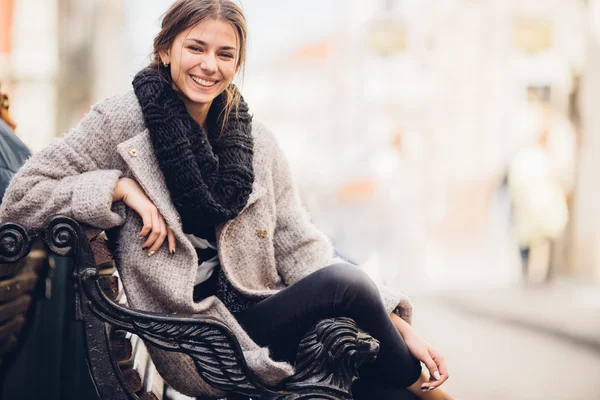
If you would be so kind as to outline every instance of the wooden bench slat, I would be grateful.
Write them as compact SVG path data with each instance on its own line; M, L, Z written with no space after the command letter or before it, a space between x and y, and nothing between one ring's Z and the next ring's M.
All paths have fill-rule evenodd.
M0 279L6 279L12 277L20 272L24 267L28 259L24 259L19 262L14 264L0 264Z
M116 331L111 334L110 339L113 356L117 361L122 361L127 360L131 358L133 353L133 347L131 341L126 332L122 331Z
M113 263L109 266L104 266L104 267L100 269L99 267L98 271L99 275L102 276L110 276L114 274L117 270L114 262L111 262Z
M0 281L0 304L9 302L23 295L32 291L38 281L38 276L34 273L24 273L26 274L21 274L11 279Z
M149 358L149 354L143 341L139 340L136 346L134 353L134 359L133 368L139 372L141 377L143 378L143 374L145 374Z
M140 400L160 400L163 398L160 398L155 394L151 392L145 392L140 396Z
M140 341L139 337L135 335L131 335L130 340L132 347L132 352L131 356L127 359L122 360L118 361L118 366L122 369L126 369L133 368L134 361L134 357L139 340Z
M165 389L165 393L167 398L173 400L196 400L195 398L189 397L180 393L171 387L166 385Z
M28 256L25 260L25 265L23 268L23 272L36 272L36 273L40 272L47 261L48 257L48 254L45 249L41 248L39 249L31 250Z
M109 264L113 262L113 257L109 249L105 239L100 237L90 243L94 257L95 263L99 267L105 264Z
M119 294L119 290L118 277L116 276L101 276L99 279L99 284L101 288L104 293L110 300L115 301L117 300Z
M85 234L88 241L91 242L96 240L100 237L104 237L104 230L100 228L93 227L85 224L80 224Z
M16 348L19 342L18 337L14 334L9 336L4 340L0 341L0 354L3 354L8 352Z
M33 272L37 273L41 271L46 262L48 255L41 242L35 241L30 252L26 258L15 264L0 264L0 279L8 279L13 277L22 273Z
M158 400L163 398L164 384L165 384L164 380L157 370L150 357L143 380L143 388L147 394L151 394L155 396Z
M142 380L140 375L138 371L134 369L127 369L122 371L123 377L127 385L132 392L138 392L142 390Z
M0 325L0 340L5 340L13 334L18 333L22 328L25 322L24 315L21 314L4 323Z
M32 297L29 295L24 295L8 303L0 305L0 323L8 320L14 317L19 314L23 314L27 311L29 307L32 302Z

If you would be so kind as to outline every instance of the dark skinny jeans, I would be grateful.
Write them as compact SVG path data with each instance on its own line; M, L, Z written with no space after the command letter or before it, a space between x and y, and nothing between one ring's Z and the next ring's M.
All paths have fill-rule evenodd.
M380 350L376 361L371 364L364 364L360 370L360 381L356 382L353 388L355 400L378 399L382 400L391 399L397 400L414 398L405 388L416 382L421 372L420 362L413 356L385 310L376 285L363 271L353 265L342 263L322 268L274 295L237 314L236 317L252 339L261 346L268 346L274 359L293 362L300 339L317 321L326 318L345 316L354 319L362 330L366 331L380 342Z

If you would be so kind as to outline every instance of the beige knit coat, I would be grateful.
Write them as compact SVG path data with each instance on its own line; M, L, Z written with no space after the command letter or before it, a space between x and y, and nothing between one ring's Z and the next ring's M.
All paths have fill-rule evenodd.
M231 328L239 340L248 364L266 384L275 384L294 373L290 364L272 361L266 348L262 348L253 342L222 303L214 295L199 303L193 302L193 288L198 261L194 248L185 236L154 153L149 134L136 96L131 92L109 98L94 106L75 128L27 161L10 183L0 209L0 221L15 221L32 228L40 227L48 215L61 213L70 216L82 223L105 229L120 226L116 238L117 248L114 255L124 284L129 305L136 309L166 313L197 313L218 318ZM235 288L249 297L263 297L271 295L320 268L335 262L333 248L325 235L315 228L302 206L290 175L288 164L272 133L255 120L253 124L255 181L247 205L237 217L217 227L218 252L224 273ZM177 250L174 256L169 256L166 241L155 255L148 257L138 236L142 226L141 218L121 202L113 203L112 196L117 180L122 177L129 177L137 181L157 207L176 237ZM218 395L222 393L202 382L190 358L184 355L151 349L153 359L160 373L171 386L188 395ZM411 309L409 299L382 286L380 290L385 309L389 312L398 307L405 319L410 323Z

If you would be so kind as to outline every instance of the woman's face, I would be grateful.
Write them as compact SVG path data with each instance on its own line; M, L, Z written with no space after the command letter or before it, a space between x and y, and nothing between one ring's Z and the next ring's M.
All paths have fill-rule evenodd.
M208 108L214 99L225 90L234 78L238 68L236 67L239 52L236 34L232 26L225 21L209 19L179 34L176 38L168 52L160 54L163 62L169 63L172 79L178 90L187 100L188 106L199 106Z

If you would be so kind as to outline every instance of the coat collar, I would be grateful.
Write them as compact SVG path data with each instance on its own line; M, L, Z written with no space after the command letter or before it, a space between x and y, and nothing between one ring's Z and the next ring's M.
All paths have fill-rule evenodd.
M159 167L158 161L155 155L148 128L127 140L117 145L117 152L123 159L131 171L133 176L156 206L163 216L169 226L173 227L174 233L183 235L178 218L177 211L172 202L165 182L163 174ZM253 183L252 190L247 203L242 212L266 193L266 189L255 180Z

